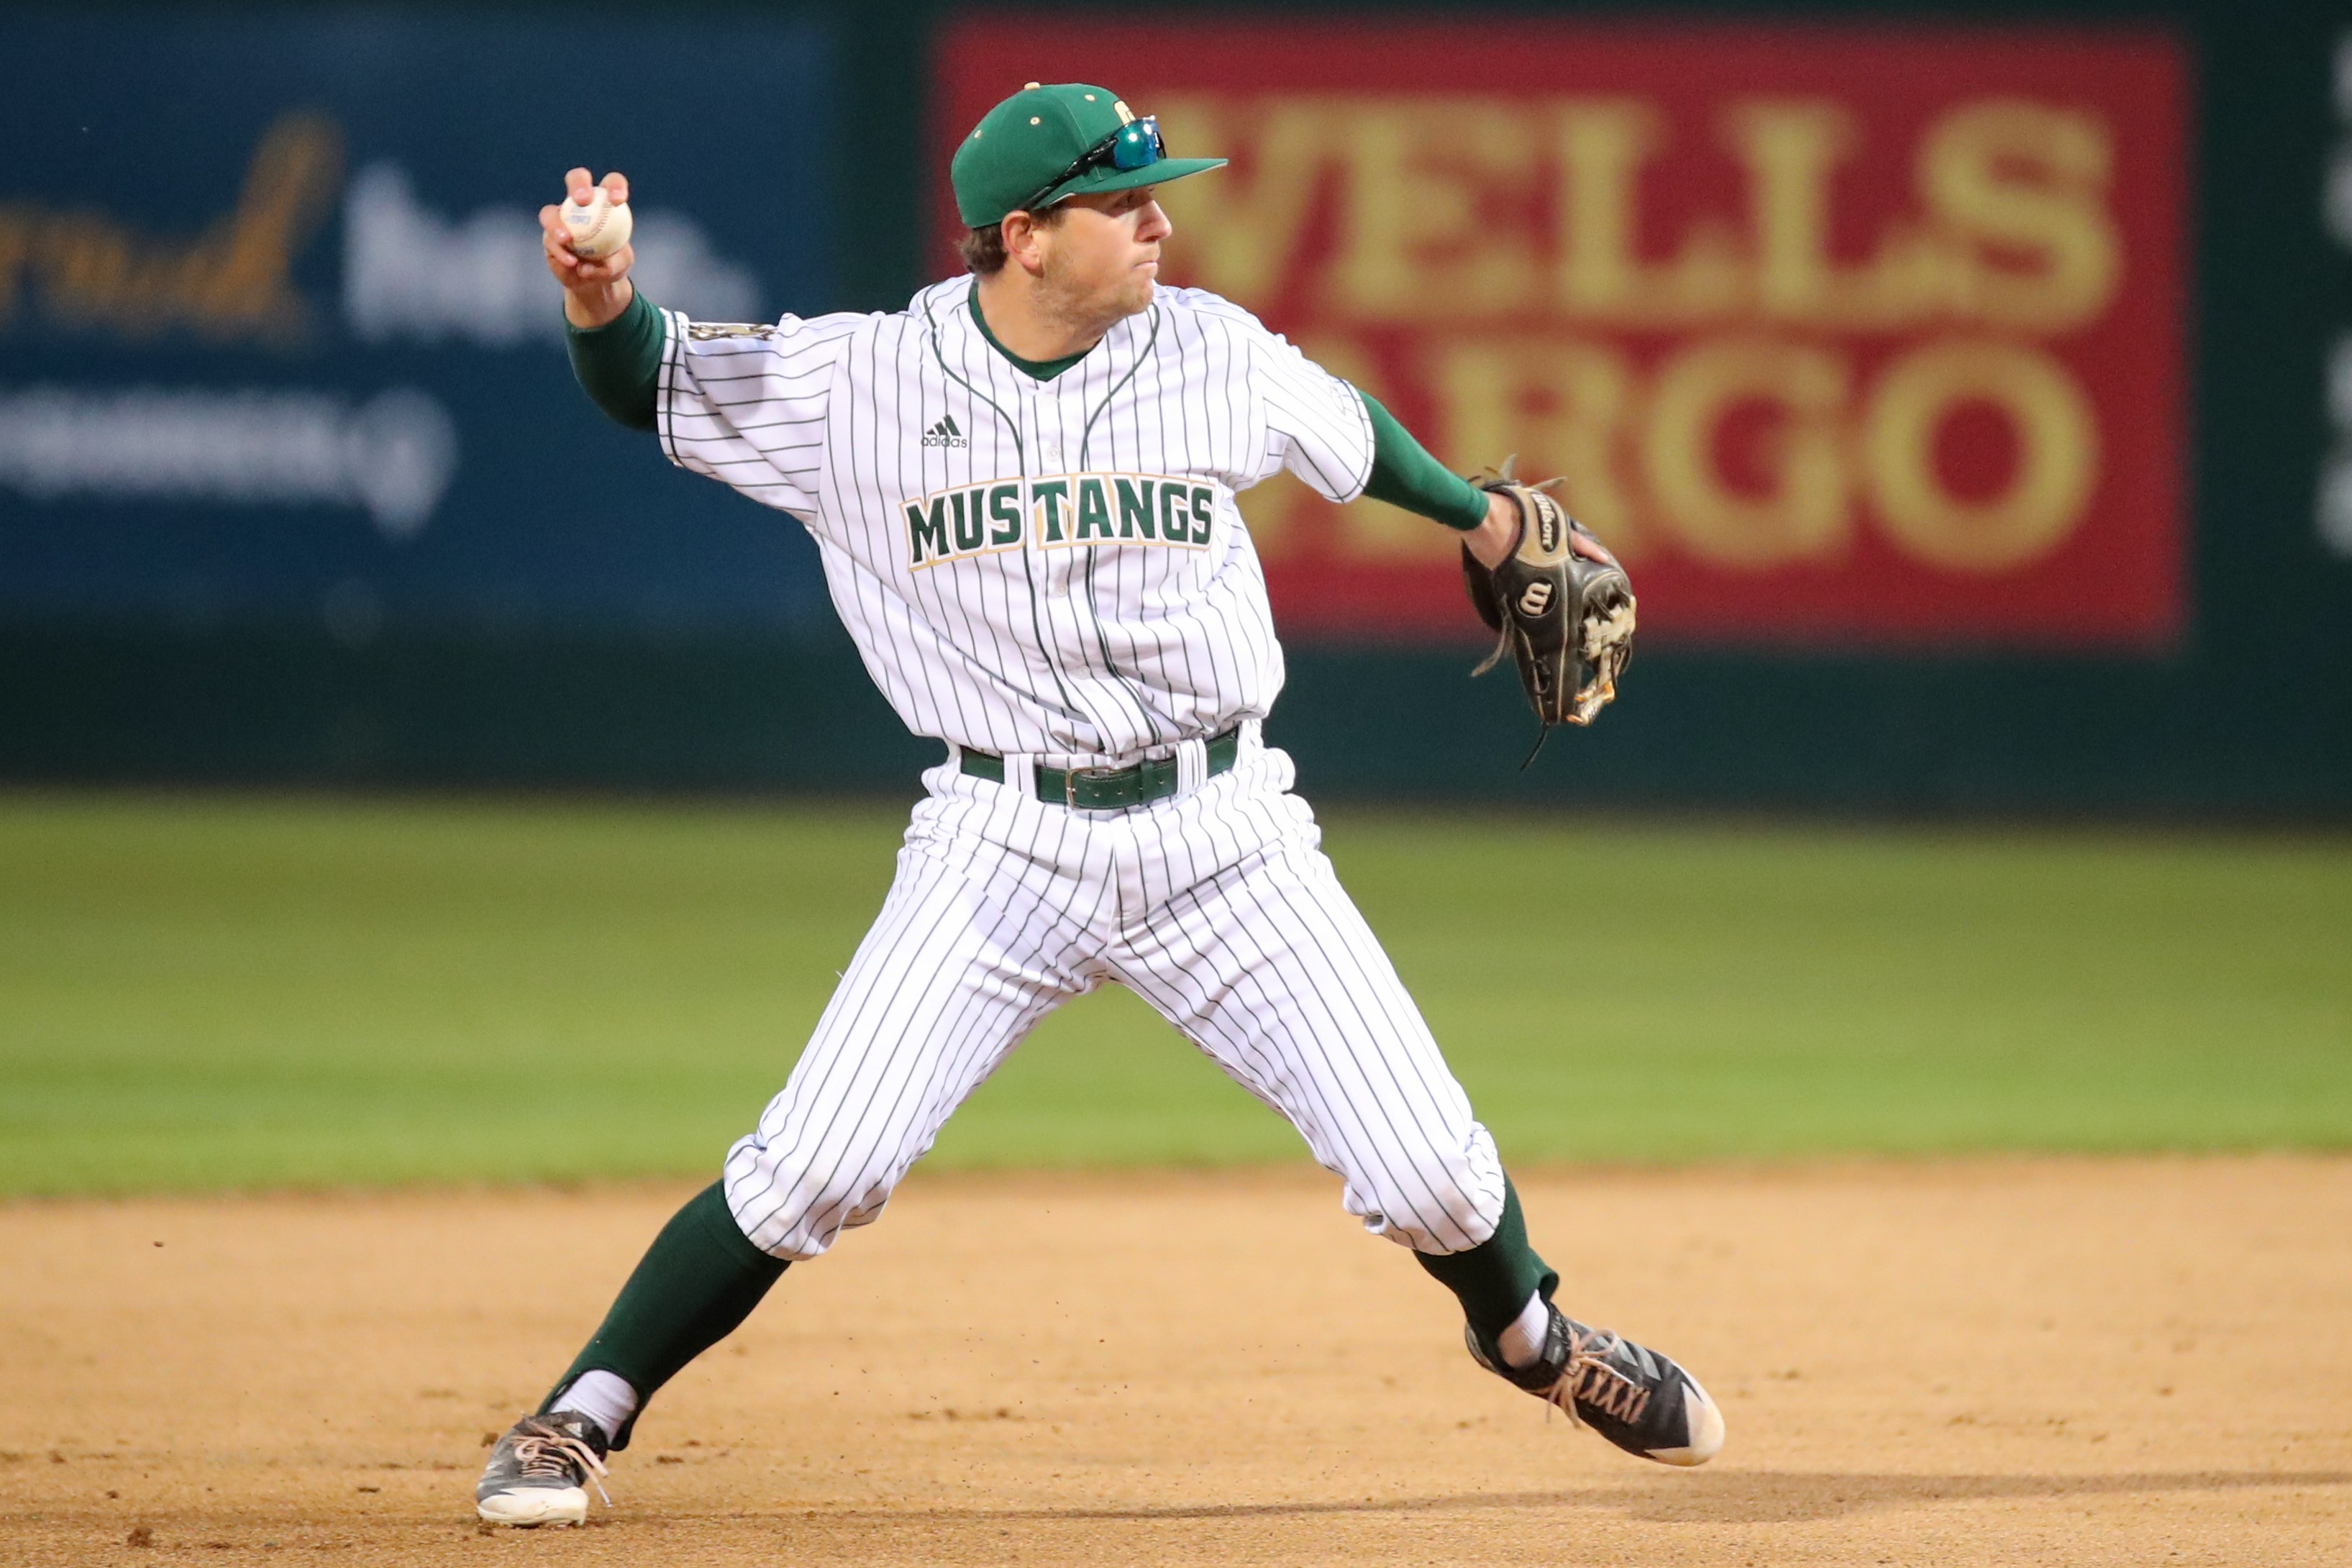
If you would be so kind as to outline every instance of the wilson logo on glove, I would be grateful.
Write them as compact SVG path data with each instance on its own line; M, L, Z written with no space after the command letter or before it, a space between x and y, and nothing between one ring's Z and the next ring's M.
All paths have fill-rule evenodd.
M1536 494L1537 504L1532 521L1538 552L1546 556L1557 555L1562 552L1566 543L1562 530L1563 514L1549 498Z

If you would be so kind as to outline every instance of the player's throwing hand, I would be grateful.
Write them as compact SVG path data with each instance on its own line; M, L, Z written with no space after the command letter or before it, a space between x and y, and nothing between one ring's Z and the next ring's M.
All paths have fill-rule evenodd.
M626 278L635 261L633 246L625 242L615 250L594 259L577 253L571 227L564 221L564 207L588 208L600 194L612 207L625 208L629 199L628 180L620 173L608 173L599 185L583 166L567 172L565 203L543 206L539 213L548 268L566 292L565 313L573 325L585 329L604 326L619 316L632 300L634 289Z

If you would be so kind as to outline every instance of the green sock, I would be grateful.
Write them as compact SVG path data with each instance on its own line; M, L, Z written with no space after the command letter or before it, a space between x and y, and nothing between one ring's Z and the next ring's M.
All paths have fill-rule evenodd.
M1490 1357L1496 1353L1495 1342L1525 1308L1530 1296L1540 1292L1548 1301L1559 1284L1559 1277L1529 1246L1519 1199L1507 1174L1504 1210L1494 1234L1487 1241L1467 1250L1447 1255L1414 1254L1423 1268L1455 1294L1474 1331L1477 1332Z
M628 1382L638 1396L638 1414L655 1393L690 1361L739 1326L783 1272L788 1263L754 1247L737 1225L716 1182L687 1203L661 1231L623 1288L597 1331L551 1391L541 1413L578 1377L591 1370L609 1371ZM635 1415L612 1440L614 1449L626 1447Z

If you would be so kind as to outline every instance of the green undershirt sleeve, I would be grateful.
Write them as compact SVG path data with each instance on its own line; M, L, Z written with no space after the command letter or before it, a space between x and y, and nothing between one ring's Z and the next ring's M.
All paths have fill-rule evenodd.
M612 321L599 328L581 329L565 321L567 347L574 376L593 402L607 416L629 428L651 432L656 428L656 392L666 337L661 317L641 291L634 291L630 304Z
M1358 389L1375 433L1374 464L1363 494L1464 531L1478 527L1488 514L1487 495L1444 467L1371 395Z

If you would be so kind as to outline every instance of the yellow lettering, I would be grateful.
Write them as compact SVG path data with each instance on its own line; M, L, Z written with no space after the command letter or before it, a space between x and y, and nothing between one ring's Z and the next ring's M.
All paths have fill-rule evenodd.
M58 319L77 325L114 316L131 268L130 236L96 216L70 216L46 223L35 237L33 252L46 302Z
M341 178L341 144L333 125L315 116L292 115L275 124L257 148L235 215L208 237L190 268L191 299L196 317L221 331L245 327L265 336L285 339L299 333L307 323L307 308L289 282L292 259L328 207Z
M1720 318L1738 310L1748 293L1734 240L1721 222L1696 224L1675 259L1653 266L1639 255L1642 165L1664 143L1664 128L1657 110L1642 101L1620 99L1563 99L1556 106L1555 132L1559 184L1557 199L1562 233L1555 285L1559 308L1570 317L1614 323L1667 326Z
M2000 573L2035 560L2057 547L2080 521L2097 480L2099 437L2095 410L2065 369L2045 353L2021 345L1979 341L1943 341L1907 353L1880 377L1864 418L1864 458L1877 511L1889 535L1910 554L1948 571L1981 574ZM1937 436L1956 408L1971 401L1992 405L2008 420L2016 444L2015 469L2005 490L1981 500L1952 495L1939 477L1936 453Z
M1245 107L1235 100L1200 95L1162 100L1156 108L1171 149L1233 153L1235 163L1210 179L1184 180L1161 187L1157 195L1173 227L1169 245L1170 270L1202 287L1244 300L1263 300L1279 291L1296 252L1325 163L1330 115L1323 106L1293 99Z
M1343 172L1338 248L1329 278L1330 300L1347 313L1378 320L1421 321L1507 315L1536 303L1538 271L1529 221L1512 221L1511 208L1524 212L1537 172L1537 119L1529 110L1503 101L1453 98L1350 104L1336 138Z
M36 229L33 216L24 208L0 207L0 323L5 323L13 316L17 303L20 276L32 257L32 241Z
M1732 107L1724 122L1726 136L1748 172L1752 223L1756 247L1756 304L1766 320L1864 330L1905 323L1932 313L1944 300L1943 258L1931 238L1913 226L1894 225L1867 262L1842 267L1832 258L1832 184L1835 168L1859 141L1853 117L1844 108L1823 100L1750 100Z
M1236 153L1232 177L1177 184L1167 197L1181 236L1171 248L1209 287L1266 302L1320 363L1378 394L1386 369L1437 451L1462 463L1517 452L1526 472L1566 475L1568 505L1630 558L1675 550L1730 571L1764 571L1837 553L1868 525L1913 560L1950 572L1995 573L2032 562L2061 544L2085 515L2100 473L2098 419L2074 372L2033 343L1969 338L1911 341L1864 389L1843 342L1981 321L2021 338L2055 334L2096 319L2115 300L2125 263L2111 207L2116 132L2099 115L2005 97L1962 102L1900 150L1864 142L1885 132L1835 92L1807 98L1751 97L1727 105L1715 153L1674 145L1690 129L1640 97L1191 96L1160 106L1181 146ZM1335 510L1294 479L1278 477L1243 500L1254 540L1269 561L1436 564L1453 554L1448 531L1376 502ZM1989 408L2014 432L2015 467L1987 492L1946 475L1937 453L1956 416ZM1837 205L1855 157L1908 156L1914 200L1865 237ZM1737 207L1696 213L1663 183L1709 155L1741 181ZM0 213L0 310L6 304L8 229ZM1674 197L1674 223L1650 208Z
M1763 567L1832 552L1846 541L1851 523L1837 425L1848 395L1846 368L1838 358L1819 349L1777 340L1739 338L1702 342L1675 353L1658 371L1643 445L1645 476L1664 518L1695 554L1725 565ZM1758 457L1769 480L1762 494L1752 494L1726 481L1717 457L1722 425L1736 406L1753 404L1771 406L1779 416Z
M2104 311L2119 284L2122 249L2105 203L2113 164L2112 134L2105 122L2091 114L2020 100L1995 100L1965 106L1939 120L1922 142L1916 172L1921 196L1955 254L1952 304L1958 314L2000 325L2044 331L2077 326Z
M282 345L298 338L308 326L308 307L290 279L293 261L326 212L338 186L341 162L340 138L331 122L299 113L278 121L257 147L236 208L193 243L148 238L106 218L89 215L49 216L19 207L0 216L0 321L15 309L20 277L37 280L44 306L59 321L104 327L135 338L183 325L216 339L254 338Z
M1624 418L1631 405L1632 372L1622 353L1606 345L1579 339L1452 339L1434 347L1427 375L1440 403L1442 440L1449 452L1485 455L1490 462L1517 452L1519 471L1531 477L1565 476L1560 497L1572 513L1591 526L1622 558L1637 559L1646 536L1621 462Z

